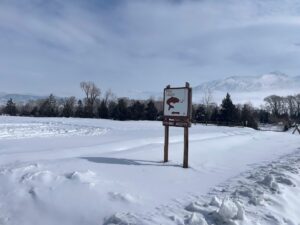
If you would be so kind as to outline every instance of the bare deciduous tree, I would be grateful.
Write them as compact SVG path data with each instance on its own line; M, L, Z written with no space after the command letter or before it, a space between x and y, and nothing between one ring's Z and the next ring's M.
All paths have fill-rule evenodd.
M295 96L295 101L296 107L295 105L296 109L296 115L299 119L300 115L300 94L299 94Z
M290 116L294 116L296 112L296 97L294 96L289 95L291 96L287 96L285 99L287 105L287 109Z
M203 97L202 101L205 106L207 106L211 105L211 104L213 101L213 93L211 89L210 88L206 88L203 92Z
M263 100L267 103L267 109L271 112L276 116L278 116L280 113L280 111L282 107L282 98L280 96L274 95L272 95L267 97Z
M114 94L110 88L109 90L108 90L105 92L103 100L106 106L108 106L109 101L114 100L116 98Z
M85 92L86 98L89 103L92 104L94 103L97 97L100 97L101 92L100 88L97 87L94 83L89 81L90 82L81 82L80 85L81 89Z
M99 89L94 83L89 81L90 82L81 82L80 85L81 88L84 92L86 96L86 106L88 113L88 114L92 115L93 113L94 108L94 104L97 98L100 97L101 93L100 87Z
M63 112L62 112L64 117L72 117L74 115L75 111L76 98L73 95L72 97L66 98L64 102L63 108Z
M206 125L208 121L207 121L210 116L211 112L212 112L213 98L213 93L211 89L210 88L206 88L203 93L203 95L202 102L205 107L205 117Z

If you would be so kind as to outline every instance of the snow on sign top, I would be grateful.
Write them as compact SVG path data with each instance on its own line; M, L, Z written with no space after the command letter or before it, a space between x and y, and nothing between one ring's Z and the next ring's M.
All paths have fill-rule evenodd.
M187 88L166 88L164 92L164 116L175 117L187 117L189 112L189 89Z

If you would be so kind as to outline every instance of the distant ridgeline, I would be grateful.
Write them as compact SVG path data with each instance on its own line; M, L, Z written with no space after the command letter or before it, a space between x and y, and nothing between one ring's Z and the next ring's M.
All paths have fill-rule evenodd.
M257 76L231 76L226 78L200 83L202 84L193 86L193 99L195 103L201 103L203 97L203 93L208 90L212 91L214 102L220 104L226 94L226 93L230 93L232 98L236 104L242 104L251 102L255 106L259 106L264 103L264 97L274 94L280 96L294 95L295 94L300 93L300 76L289 76L283 73L279 72L273 72ZM154 96L158 98L162 96L162 92L152 92L141 91L137 92L131 92L127 95L134 99L141 98L146 99L150 96Z
M53 95L46 97L40 97L28 95L8 95L4 98L6 102L0 108L0 114L4 115L21 116L48 117L69 117L92 118L98 118L120 120L162 120L163 110L163 104L161 100L147 99L149 100L135 100L127 98L116 98L114 94L109 90L101 94L101 90L93 82L81 82L81 88L85 96L82 100L74 97L58 98ZM230 94L227 93L220 106L212 101L212 92L206 91L200 99L196 100L200 104L193 104L192 119L194 123L214 124L228 126L246 126L258 129L258 123L269 124L283 124L285 131L294 124L300 122L300 94L291 96L282 97L275 95L268 96L264 99L265 105L258 108L253 107L251 104L233 104Z
M284 89L286 90L290 89L295 90L300 90L300 76L292 77L280 72L270 72L272 73L265 74L258 76L233 76L223 79L206 82L194 88L195 91L203 91L209 89L212 91L231 92L229 93L238 92L257 92L280 90Z
M9 99L13 99L13 101L17 104L24 104L30 101L33 101L41 99L46 98L45 96L41 97L43 96L30 95L14 94L12 94L0 93L0 105L5 105Z

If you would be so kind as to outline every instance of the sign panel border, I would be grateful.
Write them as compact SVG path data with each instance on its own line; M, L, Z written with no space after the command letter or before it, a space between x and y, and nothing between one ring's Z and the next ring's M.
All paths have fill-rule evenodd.
M192 88L190 88L188 83L187 82L186 87L173 87L171 88L169 84L165 89L164 87L163 106L163 113L164 115L165 110L166 90L176 90L180 89L187 90L188 95L187 114L186 116L167 116L163 115L163 124L165 126L185 127L191 127L192 107Z

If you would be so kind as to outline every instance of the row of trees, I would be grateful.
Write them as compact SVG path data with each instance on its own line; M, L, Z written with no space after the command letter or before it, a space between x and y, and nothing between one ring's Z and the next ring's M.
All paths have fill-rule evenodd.
M100 118L120 120L156 120L162 107L160 102L155 102L154 100L140 101L130 100L126 98L119 98L117 99L110 89L101 96L101 90L92 82L81 82L80 86L86 97L78 100L74 97L63 98L56 98L52 93L48 98L29 102L25 104L16 105L12 99L8 100L5 107L0 108L0 113L3 114L24 116L47 117L69 117L92 118Z
M92 103L87 101L77 100L73 97L57 100L52 94L46 99L28 102L24 105L16 105L11 99L7 102L6 106L1 109L0 113L4 114L24 116L45 117L69 117L92 118L99 118L121 120L156 120L159 114L155 101L151 100L140 102L142 101L135 101L124 98L108 101L103 100Z
M75 97L63 98L65 99L57 98L51 94L48 98L29 102L25 104L16 105L12 99L8 100L5 107L0 108L0 113L3 114L25 116L48 117L70 117L93 118L99 118L121 120L158 120L162 118L162 111L163 105L162 101L149 100L143 101L131 100L127 98L118 98L109 90L102 94L101 90L92 82L82 82L80 86L85 95L85 99L76 99ZM229 126L239 125L252 127L256 129L258 126L258 122L263 123L275 123L282 122L290 124L294 121L300 121L300 95L282 97L273 95L265 98L266 106L259 109L252 107L251 104L237 105L233 103L229 94L224 98L221 105L214 104L212 98L212 94L208 89L204 94L201 104L193 105L193 121L201 123L212 123L222 125L231 125Z
M105 94L106 98L101 99L90 99L78 100L74 97L71 97L63 99L58 99L52 94L46 99L35 101L31 101L23 105L17 105L10 99L2 110L2 114L25 116L46 117L70 117L93 118L99 118L121 120L158 120L162 118L162 102L153 100L143 101L137 101L124 98L115 99L111 92ZM210 103L206 105L205 104L193 105L193 121L201 123L212 123L224 125L242 125L257 128L257 125L254 114L255 110L249 105L237 106L232 103L229 93L227 95L220 106Z
M214 103L210 103L207 101L203 101L203 104L193 105L193 117L195 122L206 123L210 123L222 125L233 126L239 125L244 126L248 126L257 129L258 125L257 112L250 104L238 105L234 105L229 94L228 93L223 100L220 106Z
M269 96L264 99L266 105L259 108L254 108L251 104L247 104L241 105L240 104L234 105L232 102L229 94L224 98L220 107L208 99L212 99L211 98L209 93L204 93L203 103L195 106L193 110L194 118L197 122L205 123L209 123L229 125L240 125L252 127L257 129L258 123L271 124L276 124L280 123L284 125L286 129L294 124L300 122L300 94L292 96L288 96L280 97L282 96L273 95Z
M300 121L300 94L297 95L291 96L291 95L284 97L279 96L275 95L268 96L268 97L264 99L266 103L266 111L267 111L272 115L271 120L274 122L282 120Z

